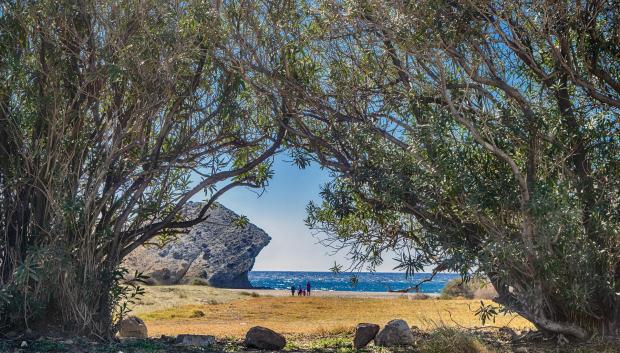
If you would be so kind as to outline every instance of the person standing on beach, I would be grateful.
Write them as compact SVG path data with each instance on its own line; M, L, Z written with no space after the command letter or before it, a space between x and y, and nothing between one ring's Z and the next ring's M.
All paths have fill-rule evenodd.
M291 292L292 296L295 296L295 291L296 289L294 285L291 285Z
M298 293L297 291L298 296L301 296L302 294L302 286L300 285L298 289Z
M310 296L311 290L311 285L309 281L307 281L306 288L307 295Z

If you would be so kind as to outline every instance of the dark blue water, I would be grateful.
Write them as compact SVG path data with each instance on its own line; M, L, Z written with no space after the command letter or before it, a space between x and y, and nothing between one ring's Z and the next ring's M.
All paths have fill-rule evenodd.
M395 290L408 288L431 275L423 273L419 273L407 279L403 273L376 273L363 272L354 274L358 280L356 286L351 283L352 273L341 273L337 274L330 272L294 272L272 271L251 271L249 274L249 280L254 287L263 287L277 289L290 289L291 285L295 285L297 287L301 285L305 288L306 282L310 281L313 289L332 291L352 291L375 292L385 292L390 289ZM427 293L439 293L442 289L447 281L454 278L458 278L459 274L438 274L432 281L422 284L420 288L420 292Z

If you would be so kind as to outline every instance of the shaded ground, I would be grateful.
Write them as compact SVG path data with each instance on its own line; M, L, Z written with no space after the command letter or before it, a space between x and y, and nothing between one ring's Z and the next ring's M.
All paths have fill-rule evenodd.
M448 335L435 332L423 333L419 335L415 346L398 348L384 348L371 345L361 350L356 351L352 347L352 332L328 335L303 335L289 336L284 353L351 353L355 352L366 353L403 353L407 352L428 353L509 353L513 352L546 353L620 353L620 346L617 341L604 343L595 341L586 343L559 345L551 341L540 341L516 344L511 343L508 337L497 332L482 332L472 333L454 330L449 330ZM169 339L154 339L107 343L96 343L83 339L77 338L67 343L67 340L35 339L28 340L28 347L20 348L22 339L14 340L0 340L0 352L15 353L60 353L64 352L81 353L177 353L218 352L226 353L241 352L259 352L255 350L249 350L242 346L242 340L224 339L219 339L215 346L207 348L193 347L179 347L170 343Z

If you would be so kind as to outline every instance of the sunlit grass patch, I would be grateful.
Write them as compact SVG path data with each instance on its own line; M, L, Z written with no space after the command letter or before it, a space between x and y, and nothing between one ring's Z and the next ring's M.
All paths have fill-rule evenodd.
M352 344L352 338L354 334L355 328L351 327L341 326L330 330L326 329L321 330L308 334L297 334L289 335L287 339L287 345L285 349L292 351L309 351L332 352L346 353L355 351Z
M456 352L463 353L493 353L495 351L484 344L477 338L472 335L456 329L447 327L441 327L431 332L429 336L420 342L419 351L421 353L452 353Z
M393 319L405 319L409 324L429 331L442 325L453 326L461 325L468 327L482 325L472 311L481 303L476 300L457 299L451 300L439 300L435 298L404 300L397 297L389 298L309 297L269 296L261 294L257 297L238 291L231 291L200 286L183 286L182 290L187 293L188 298L179 299L176 291L159 291L166 288L154 288L157 298L150 298L151 292L143 299L157 304L140 306L135 314L146 320L150 335L173 335L182 333L211 334L218 337L229 336L242 338L250 327L258 325L267 327L286 335L326 336L344 334L352 335L355 326L361 322L371 322L383 325ZM530 328L530 324L520 317L506 316L499 316L494 324L498 326L508 323L515 329ZM197 310L203 312L204 316L196 315Z

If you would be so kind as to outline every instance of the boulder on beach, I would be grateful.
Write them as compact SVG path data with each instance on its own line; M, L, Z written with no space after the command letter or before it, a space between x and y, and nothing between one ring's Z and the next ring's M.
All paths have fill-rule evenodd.
M271 240L268 234L258 227L250 223L241 227L236 220L240 219L237 214L221 205L216 203L209 209L207 220L190 228L188 233L179 235L176 239L167 243L162 248L152 245L140 246L128 255L124 261L124 266L130 269L129 273L140 272L149 277L146 283L161 285L184 284L202 284L224 288L252 288L247 276L254 264L256 256ZM181 214L189 219L198 213L204 204L191 202L187 204Z
M121 338L139 338L141 339L148 338L148 331L146 325L143 320L135 316L130 316L121 320L119 324L119 329L118 336Z
M357 325L356 329L353 343L355 349L359 349L364 347L368 345L375 337L380 330L380 326L376 324L368 323L361 323Z
M416 342L415 341L412 331L406 321L400 319L389 321L386 325L375 337L375 344L379 346L388 347L412 345Z
M244 343L246 347L251 348L255 348L265 350L279 350L283 349L286 344L286 339L280 334L274 331L264 327L259 326L255 326L250 329L247 333Z

